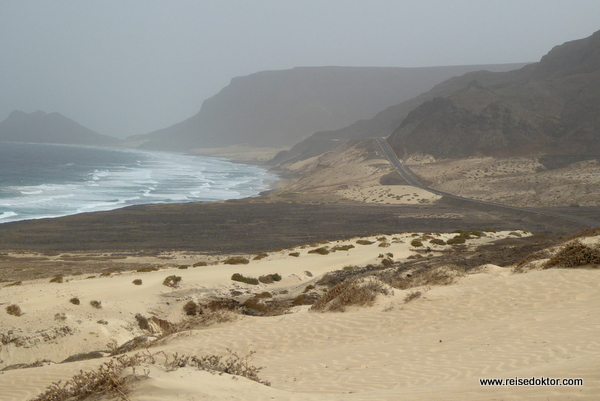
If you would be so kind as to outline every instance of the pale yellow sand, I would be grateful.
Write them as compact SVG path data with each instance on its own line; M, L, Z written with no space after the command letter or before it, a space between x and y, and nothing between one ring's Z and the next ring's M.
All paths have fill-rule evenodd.
M168 373L155 366L149 368L149 379L137 382L130 400L272 399L283 400L499 400L532 400L599 399L600 388L600 272L597 268L555 269L514 274L510 269L489 265L449 286L395 291L393 296L381 297L375 306L368 308L351 308L347 313L314 313L301 306L288 315L256 318L246 316L236 321L206 329L178 333L164 345L150 350L196 354L225 354L227 347L242 354L255 350L254 364L265 367L260 376L273 384L268 387L243 379L212 375L187 368ZM101 316L109 320L109 325L96 325L93 331L98 333L131 323L131 313L161 308L168 313L166 301L179 305L177 299L194 290L231 289L230 273L236 271L251 275L279 272L285 279L274 286L262 285L270 290L309 281L306 269L316 276L347 264L351 257L356 264L377 260L377 253L393 252L396 258L410 255L410 234L404 234L405 243L391 243L390 248L379 248L376 244L327 255L303 255L298 259L274 255L246 266L213 266L75 281L61 284L34 282L18 287L2 287L2 299L21 304L28 313L20 318L0 314L2 327L45 327L52 312L67 309L69 297L77 291L83 303L66 314L83 321L81 333L56 340L54 352L42 343L29 350L39 358L67 347L95 341L87 332ZM0 373L0 400L24 400L36 394L53 381L64 380L83 369L98 365L102 361L96 360ZM584 378L583 387L481 387L478 378L518 377ZM182 287L174 292L160 284L167 273L183 276ZM100 312L90 308L86 301L92 298L100 299L107 304ZM406 293L421 289L424 296L404 304ZM144 284L138 287L131 284L133 277L143 277ZM4 346L2 357L6 360L8 351L15 353L20 350ZM125 327L120 335L132 337L136 331ZM496 233L497 238L508 233Z

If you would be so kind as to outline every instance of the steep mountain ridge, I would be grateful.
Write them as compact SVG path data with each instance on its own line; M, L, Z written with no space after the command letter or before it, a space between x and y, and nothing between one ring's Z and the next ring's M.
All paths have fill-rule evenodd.
M342 143L351 140L390 135L402 122L409 112L428 100L451 93L461 89L470 82L476 80L487 85L500 83L511 80L526 63L517 64L509 64L474 66L472 70L464 74L458 74L434 86L428 91L422 93L415 97L389 107L381 111L373 117L357 121L345 127L335 130L317 132L295 145L289 151L281 152L269 163L274 164L291 163L321 154L338 146Z
M0 141L41 143L64 144L82 145L99 146L115 146L121 143L119 139L97 133L87 128L57 112L49 113L38 111L31 113L27 113L16 110L11 113L4 121L0 122Z
M537 63L509 73L491 75L482 80L471 81L458 90L429 100L410 112L388 140L400 157L417 153L428 154L438 158L457 158L478 155L521 155L535 153L564 154L600 154L600 31L587 38L569 42L555 47Z
M163 150L184 150L245 144L252 146L290 146L318 131L338 129L359 120L369 118L388 107L414 97L450 77L481 69L488 66L452 66L444 67L409 68L381 67L299 67L287 70L265 71L232 79L231 83L214 96L204 101L199 112L190 118L172 126L147 134L128 138L132 142L137 142L141 148ZM490 66L497 70L508 70L508 66Z

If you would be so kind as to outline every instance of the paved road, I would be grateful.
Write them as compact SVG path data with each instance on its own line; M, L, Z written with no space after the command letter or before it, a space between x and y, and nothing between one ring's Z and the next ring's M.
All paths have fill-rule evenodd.
M437 190L422 185L410 170L405 166L401 162L385 138L375 138L380 146L385 155L391 164L400 175L411 185L428 191L434 194L459 200L467 202L492 206L507 209L545 216L555 217L583 224L589 227L596 227L600 226L599 222L562 214L517 207L505 205L474 199L462 197Z

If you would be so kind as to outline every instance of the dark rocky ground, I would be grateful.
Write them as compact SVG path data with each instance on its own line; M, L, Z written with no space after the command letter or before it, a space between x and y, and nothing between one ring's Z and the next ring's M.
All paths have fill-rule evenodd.
M272 202L266 197L224 202L136 206L108 212L90 213L58 218L0 224L0 269L0 280L16 280L45 277L74 271L85 273L140 268L139 264L129 267L123 263L124 255L157 256L161 252L175 251L208 254L252 254L321 241L382 233L417 232L450 232L457 229L472 230L505 230L524 229L536 234L533 238L498 244L471 255L457 254L453 257L463 259L468 255L471 264L493 263L503 265L517 262L528 253L553 243L562 236L567 236L587 227L580 224L556 218L487 207L477 210L471 205L460 206L453 202L414 206L368 205L353 203L329 203L325 204ZM71 253L56 263L44 263L43 273L39 269L44 253L51 255ZM598 215L598 208L576 208L577 215L591 218ZM7 252L37 252L41 258L12 258Z

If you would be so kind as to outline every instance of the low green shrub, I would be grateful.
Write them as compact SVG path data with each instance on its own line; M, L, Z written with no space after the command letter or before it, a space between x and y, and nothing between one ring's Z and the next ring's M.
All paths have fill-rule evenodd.
M194 264L193 263L193 267L197 267L206 266L208 265L208 263L204 261L200 261L202 262L198 262Z
M419 239L414 239L409 243L414 247L422 247L423 245L421 240Z
M321 248L318 248L308 251L308 253L314 253L322 255L326 255L330 253L329 250L324 247L319 247Z
M135 285L142 285L142 280L140 279L135 279L131 282Z
M241 257L231 257L222 262L225 264L233 265L244 264L249 264L249 260L245 258Z
M446 242L444 240L436 238L435 238L428 241L432 244L444 246L442 245L446 245Z
M257 285L259 284L259 280L255 278L250 277L246 277L241 274L237 273L234 273L231 278L231 280L246 283L246 284Z
M289 256L295 257L299 257L300 255L300 253L298 252L291 252L293 253L289 253Z
M452 238L447 241L447 244L452 245L464 244L466 241L465 237L457 236L453 238Z
M375 243L374 241L364 240L357 240L356 243L360 245L370 245Z

